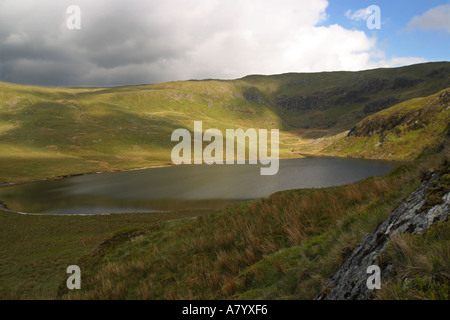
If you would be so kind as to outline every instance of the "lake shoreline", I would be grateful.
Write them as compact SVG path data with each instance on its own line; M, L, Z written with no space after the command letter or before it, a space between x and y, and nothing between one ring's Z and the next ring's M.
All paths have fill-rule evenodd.
M53 177L34 179L16 182L6 182L0 183L0 188L4 188L9 186L13 186L32 183L35 182L50 181L54 181L63 179L67 178L84 176L111 173L128 172L159 168L172 167L177 165L173 164L174 163L168 164L166 164L135 168L131 169L122 169L103 171L89 172L65 175ZM292 157L280 157L279 160L292 159L320 158L337 158L344 159L367 160L385 161L402 163L409 161L401 160L379 159L364 158L343 156L334 155L316 154L308 154L298 153L298 156Z
M83 176L101 174L111 173L126 172L138 171L143 170L157 168L162 168L176 166L174 163L169 164L165 163L167 164L158 165L128 169L121 169L104 171L88 172L75 174L71 174L53 177L34 179L16 182L6 182L0 183L0 188L11 186L26 184L35 182L46 181L54 181L63 179L67 178ZM301 156L291 157L280 157L279 160L286 159L302 159L310 157L320 157L322 156L312 155L298 154Z
M196 209L203 208L206 200L209 207L211 201L215 201L213 206L222 204L218 200L233 202L238 200L263 198L280 191L309 188L322 188L350 183L369 177L388 173L397 166L390 161L374 161L383 163L373 164L369 160L303 155L302 157L280 158L280 162L287 161L277 177L261 177L250 166L217 166L217 168L203 168L211 166L203 165L164 165L124 170L113 170L102 172L90 172L82 174L66 175L52 178L36 179L25 182L3 184L0 202L0 209L13 213L36 215L62 214L67 215L95 215L132 212L133 208L139 208L143 212L149 209L153 211L171 211L181 205L193 205ZM178 184L179 175L183 176L186 183ZM42 203L41 207L33 205L32 201ZM169 199L177 199L176 203L171 205ZM64 201L62 207L58 206L61 197ZM162 171L146 170L160 167ZM101 175L101 173L117 173L113 175ZM89 198L80 198L76 198L88 194ZM30 187L33 182L41 182ZM17 206L16 200L23 205ZM234 179L228 178L236 174ZM211 170L216 170L212 176ZM9 185L13 188L6 190ZM168 172L161 168L168 168ZM64 179L72 177L76 179ZM22 199L34 199L25 201Z
M175 166L174 164L159 165L144 167L129 169L121 169L104 171L88 172L75 174L71 174L53 177L46 178L34 179L24 181L14 182L8 182L0 183L0 189L5 187L18 185L27 184L35 182L50 181L54 181L63 179L67 178L84 176L100 174L114 173L123 172L129 172L149 169L158 168L170 167Z

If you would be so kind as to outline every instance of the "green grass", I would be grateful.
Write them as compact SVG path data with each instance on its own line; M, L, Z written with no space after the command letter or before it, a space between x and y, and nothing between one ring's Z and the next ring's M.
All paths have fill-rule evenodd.
M427 97L413 99L399 104L368 117L357 124L351 135L340 139L324 149L322 153L330 155L374 159L401 160L410 160L418 157L429 147L441 144L445 137L450 122L450 90L446 89ZM449 95L443 99L444 94Z
M272 76L251 76L231 81L214 80L174 82L158 84L105 88L50 88L0 83L0 182L14 182L90 172L132 169L166 164L171 162L170 153L175 144L170 141L170 135L176 128L186 128L192 131L194 120L202 120L204 129L217 128L223 131L228 128L255 128L280 129L280 157L299 157L304 153L316 153L326 145L317 146L312 138L335 135L349 129L358 121L370 114L364 111L367 104L396 94L398 102L427 95L450 86L450 62L417 65L393 69L381 69L358 72L340 72L304 74L288 74ZM306 109L289 107L279 101L290 99L296 103L305 97L320 101L309 105ZM406 79L406 86L395 87L399 79ZM390 105L381 105L382 110Z
M392 240L385 253L381 257L383 262L391 264L393 275L388 283L386 283L376 295L376 299L399 300L450 300L450 223L448 220L429 229L425 234L419 235L401 235Z
M55 299L59 285L66 274L67 267L77 263L79 257L91 253L106 238L112 233L122 229L141 228L151 225L157 225L166 220L198 217L208 213L196 211L164 213L83 216L40 216L11 214L0 210L0 299Z
M2 224L0 231L0 298L45 299L224 299L310 299L320 292L325 282L336 270L367 233L371 232L390 212L419 185L419 175L441 163L443 155L435 153L426 158L401 166L389 175L371 178L345 186L319 189L283 191L264 199L240 203L216 212L187 212L152 214L135 214L96 216L26 216L0 212ZM65 289L66 267L73 264L80 265L82 272L82 290L70 293Z
M394 97L397 103L409 100L414 98L427 96L450 86L450 77L447 62L432 64L421 64L402 68L378 69L359 72L330 72L310 74L297 74L293 73L276 76L251 76L244 79L255 84L261 84L274 79L280 86L273 96L275 100L280 97L290 98L292 102L299 101L303 97L313 98L301 108L277 106L280 116L291 126L298 128L317 128L326 129L330 132L337 133L350 129L356 123L372 113L391 107L393 103L384 103L388 97ZM368 108L373 102L378 102L375 111Z
M320 234L302 242L297 246L282 250L249 267L239 275L237 283L238 292L233 298L244 299L295 299L310 300L320 293L325 283L334 273L368 233L373 231L376 227L390 212L398 200L399 195L405 195L407 191L403 190L399 194L390 192L386 193L387 199L377 199L370 203L353 210L348 210L342 218L338 220L335 226Z
M237 204L217 212L191 212L97 216L26 216L0 212L2 224L0 231L0 298L45 299L65 298L70 299L210 299L220 298L241 299L310 299L320 292L324 283L336 270L367 233L371 232L419 183L419 175L438 165L442 160L443 154L432 153L427 157L402 166L385 177L376 177L345 186L322 189L284 191L263 199ZM67 293L65 287L66 267L73 264L80 265L82 272L82 291ZM432 287L441 292L444 284L436 280ZM195 217L199 219L168 220ZM420 285L425 286L422 278Z
M52 88L30 87L0 83L0 181L11 182L87 172L127 169L160 165L171 162L170 153L175 143L170 141L170 136L176 128L186 128L193 132L193 120L202 120L205 129L213 127L223 130L227 128L283 128L280 120L270 107L248 101L240 95L234 82L185 82L146 86L138 86L102 89L95 88L83 89Z
M437 168L448 155L448 149L436 148L429 155L403 165L388 175L371 178L345 186L321 189L281 191L265 199L241 203L193 221L170 222L156 226L134 230L125 237L112 236L100 250L81 258L78 263L84 271L84 290L67 293L62 282L59 293L61 298L72 299L311 299L321 291L325 282L334 273L368 232L372 232L392 211L403 200L419 185L419 177L433 168ZM138 240L128 241L134 235L138 235ZM449 246L442 242L445 251ZM436 285L446 285L438 281Z
M426 103L430 98L421 98L401 104L367 119L388 120L395 116L405 117L423 111L430 123L416 131L395 125L383 141L397 159L418 159L383 177L376 177L341 187L281 192L264 199L240 203L216 212L185 212L96 216L23 216L0 211L0 298L79 299L113 299L128 298L151 299L200 299L233 298L308 299L319 293L323 285L368 232L372 231L419 183L419 174L437 166L448 153L448 142L444 143L448 120L448 108L437 112L436 105ZM449 63L433 63L394 69L382 69L353 73L288 74L275 76L251 76L235 81L193 81L111 88L46 88L0 83L0 181L13 182L87 172L118 170L160 165L170 162L170 135L175 128L192 128L194 120L203 120L203 128L280 128L281 157L290 157L305 153L316 153L343 135L332 136L351 127L369 114L364 111L369 103L396 94L399 102L429 95L449 86ZM335 143L337 155L364 156L370 158L385 158L384 153L369 153L381 139L363 137L346 146L346 138ZM65 290L66 267L73 264L81 265L83 290L69 293ZM425 297L441 297L446 282L431 282L423 273L418 273L416 287L422 288ZM316 99L322 103L312 110L290 109L279 103L279 97L292 98L295 104L306 96ZM397 84L418 79L424 81L402 87ZM399 298L398 282L392 285Z
M356 246L358 242L391 212L398 202L409 194L418 183L413 167L404 167L388 176L373 178L347 186L314 190L300 190L277 193L266 199L243 203L193 221L170 223L134 230L134 234L139 234L139 240L129 241L129 236L112 241L113 246L106 245L101 252L95 252L80 259L79 264L84 271L83 290L68 293L62 284L60 293L66 293L63 297L70 299L178 299L261 298L279 299L310 298L321 291L321 286L343 261L343 253Z

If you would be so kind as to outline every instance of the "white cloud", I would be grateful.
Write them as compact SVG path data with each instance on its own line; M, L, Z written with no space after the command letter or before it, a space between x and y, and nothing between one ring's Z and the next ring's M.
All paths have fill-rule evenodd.
M327 17L326 11L328 0L285 0L281 3L270 0L150 0L146 1L138 0L78 0L77 5L81 7L82 29L78 31L67 30L65 20L67 16L65 10L73 1L36 0L0 0L0 40L2 73L0 80L13 82L58 85L106 85L148 83L198 78L236 78L251 74L273 74L287 72L306 72L366 69L377 65L374 60L384 64L407 62L409 58L399 58L394 61L381 58L376 39L368 36L362 31L348 30L338 25L319 26Z
M410 30L416 29L427 30L444 30L450 34L450 4L445 5L441 5L437 7L431 9L419 16L415 16L409 23L407 28Z
M352 20L359 21L365 21L372 13L372 11L367 8L362 8L364 9L360 9L354 12L351 10L346 11L345 15L350 19Z

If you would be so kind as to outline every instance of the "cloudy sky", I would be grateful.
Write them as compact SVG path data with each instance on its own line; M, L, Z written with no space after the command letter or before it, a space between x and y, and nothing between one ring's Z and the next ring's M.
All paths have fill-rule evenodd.
M440 0L370 0L144 0L0 0L0 81L27 84L57 86L104 86L161 82L165 81L209 78L234 79L250 74L277 74L287 72L306 72L365 69L406 65L430 61L448 61L450 52L450 1ZM374 12L366 9L373 4L380 8L381 18L380 29L369 29L370 23L376 22ZM67 14L67 8L73 4L80 8L80 29L69 29L68 24L73 27L77 20L72 11Z

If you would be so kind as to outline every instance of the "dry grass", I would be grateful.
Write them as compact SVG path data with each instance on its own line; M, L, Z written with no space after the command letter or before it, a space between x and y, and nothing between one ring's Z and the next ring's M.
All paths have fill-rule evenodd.
M349 214L357 215L370 209L374 210L396 200L400 195L399 190L406 188L414 181L414 177L405 171L400 175L373 178L346 186L323 189L300 190L277 193L265 199L235 205L213 215L201 217L195 221L182 221L163 224L144 233L139 241L119 243L102 257L89 257L83 262L88 270L85 289L76 298L90 299L119 297L123 295L127 298L176 299L194 298L198 299L225 298L238 294L242 288L236 281L237 277L250 267L258 263L283 248L293 248L338 227L345 228L346 218ZM281 274L289 277L289 264L279 261L271 265ZM344 241L329 253L333 261L339 261L342 256L342 247L347 245ZM306 286L316 287L326 279L314 272ZM320 254L305 252L311 267L320 262ZM312 270L303 269L304 276ZM111 281L120 286L110 286ZM356 235L351 241L357 241Z
M450 296L450 223L448 221L438 225L422 235L399 235L393 238L387 249L386 253L381 256L383 263L391 265L393 269L390 281L377 294L377 299L441 299L448 300Z

